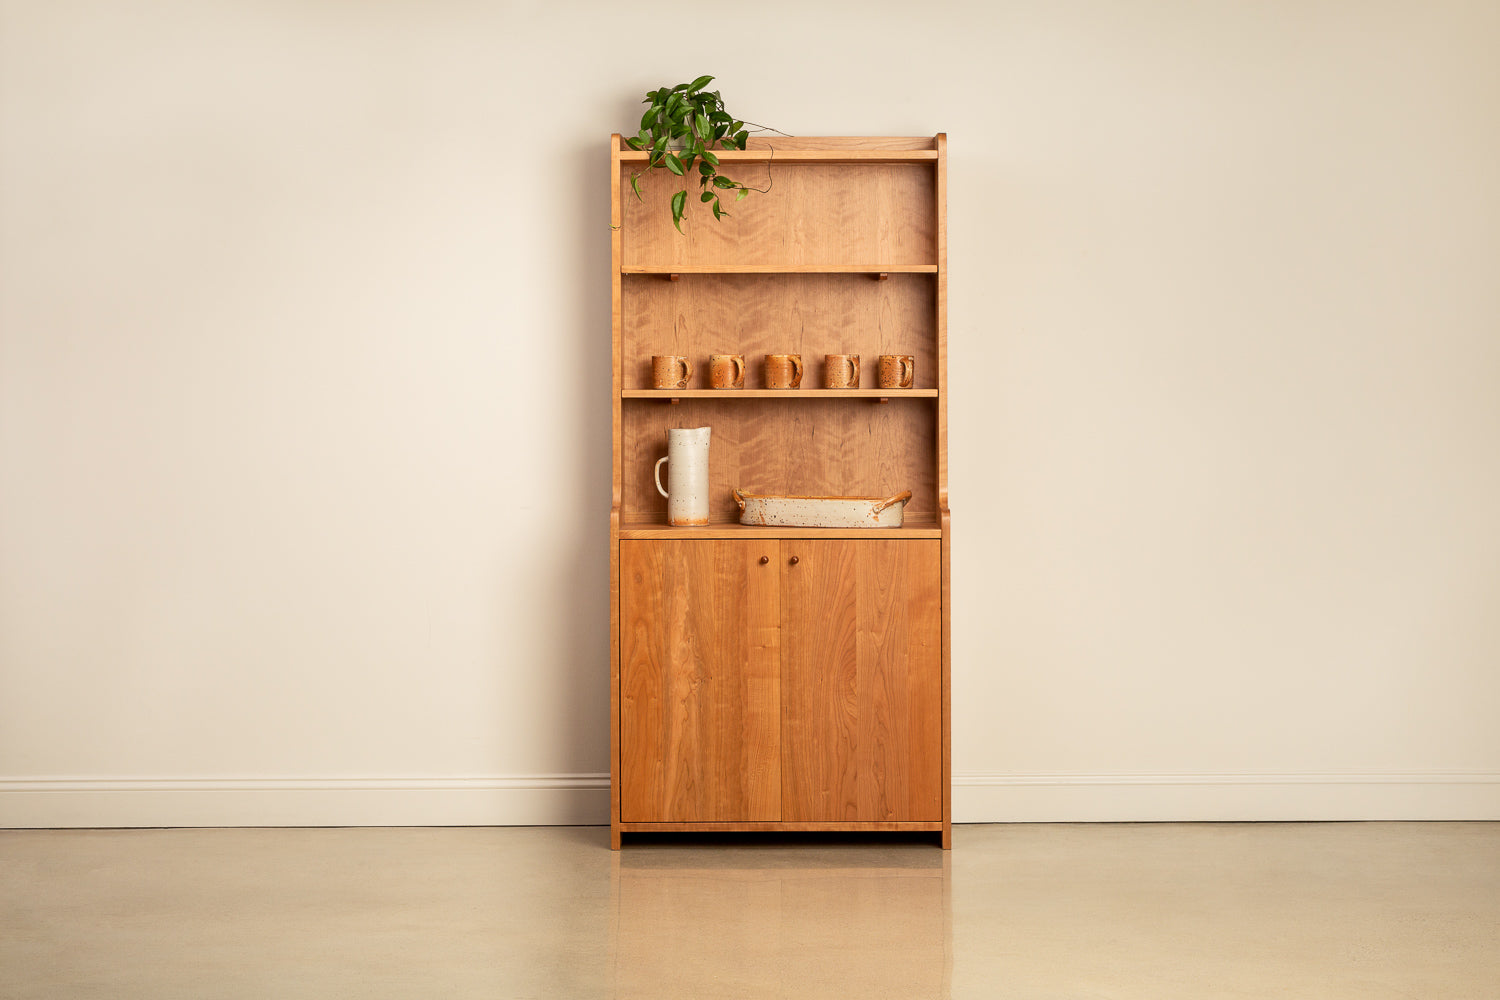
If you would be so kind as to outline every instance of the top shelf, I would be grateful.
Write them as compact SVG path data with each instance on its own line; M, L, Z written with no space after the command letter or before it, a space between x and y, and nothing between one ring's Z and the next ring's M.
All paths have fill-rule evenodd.
M715 156L723 163L807 163L830 164L935 163L938 158L937 150L851 149L788 149L752 148L747 150L713 150ZM620 161L627 163L646 163L650 157L648 151L626 150L620 151Z

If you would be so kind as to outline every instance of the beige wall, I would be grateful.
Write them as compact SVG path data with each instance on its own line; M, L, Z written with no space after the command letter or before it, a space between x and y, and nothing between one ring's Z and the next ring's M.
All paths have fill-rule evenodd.
M607 765L608 233L606 135L632 123L641 91L714 70L734 112L795 134L950 134L955 819L1500 816L1500 143L1500 15L1485 3L767 3L705 23L680 4L131 2L0 3L0 824L553 822L603 819Z

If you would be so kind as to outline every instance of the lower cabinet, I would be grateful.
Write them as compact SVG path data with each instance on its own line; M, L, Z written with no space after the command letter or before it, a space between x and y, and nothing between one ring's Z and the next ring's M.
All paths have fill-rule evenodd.
M940 822L943 816L940 540L934 539L651 539L620 542L620 821L626 823L778 823L835 827L887 822Z

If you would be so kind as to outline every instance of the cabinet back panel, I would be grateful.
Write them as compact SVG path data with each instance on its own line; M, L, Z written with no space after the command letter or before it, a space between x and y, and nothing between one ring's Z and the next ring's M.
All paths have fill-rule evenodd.
M839 164L778 164L774 162L723 164L727 176L767 193L751 192L742 202L720 195L729 216L715 222L709 205L702 205L696 175L687 182L688 202L681 234L674 228L669 207L670 196L684 188L684 179L659 168L640 176L641 201L630 191L630 176L640 164L623 164L621 182L623 267L737 263L742 265L831 264L937 264L935 168L924 164L843 165Z
M674 406L655 400L626 400L622 406L623 512L628 518L646 515L665 521L666 502L654 485L654 463L667 452L667 428L713 427L710 448L710 518L715 521L738 521L739 511L730 489L766 494L885 496L911 489L908 514L936 511L935 408L931 399L899 398L882 405L870 399L754 399L754 401L686 399Z
M764 355L774 353L801 353L805 369L803 387L822 386L823 360L826 354L860 354L862 387L876 387L879 354L915 355L917 388L937 388L936 335L936 283L933 275L897 273L882 282L863 274L684 275L675 283L655 274L622 278L622 312L624 336L622 383L624 388L650 388L652 355L686 355L696 368L690 388L709 388L708 358L711 353L743 354L747 365L746 388L764 387Z

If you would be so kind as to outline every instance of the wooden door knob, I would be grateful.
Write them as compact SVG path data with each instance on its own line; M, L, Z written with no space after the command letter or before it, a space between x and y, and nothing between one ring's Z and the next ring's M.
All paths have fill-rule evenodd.
M759 563L763 565L769 563L769 556L762 555L759 560Z
M794 565L799 564L799 557L794 555L789 559L789 564Z

